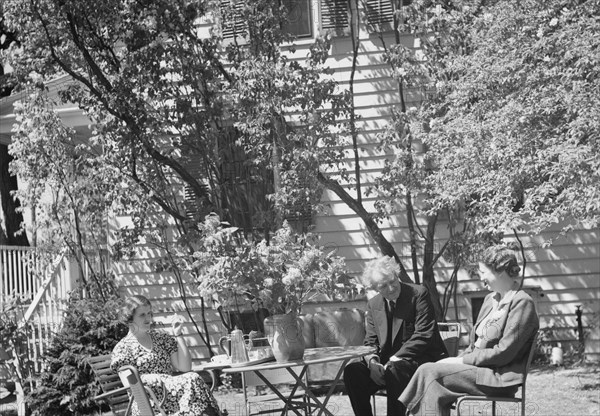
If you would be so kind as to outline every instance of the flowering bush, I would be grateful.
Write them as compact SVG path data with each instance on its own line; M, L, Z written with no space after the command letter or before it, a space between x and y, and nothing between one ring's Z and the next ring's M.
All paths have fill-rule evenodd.
M200 245L194 254L194 266L198 271L198 281L202 295L224 301L242 295L258 302L258 307L266 307L272 313L300 312L303 303L324 294L331 299L339 298L353 286L346 271L344 259L318 244L318 238L312 233L297 235L286 222L268 241L252 241L242 235L236 227L229 227L214 214L206 217L205 222L199 225L200 236L199 241Z

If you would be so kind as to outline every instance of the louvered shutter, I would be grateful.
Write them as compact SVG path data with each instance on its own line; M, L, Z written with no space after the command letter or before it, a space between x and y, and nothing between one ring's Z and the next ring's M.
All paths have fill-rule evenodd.
M184 206L186 217L191 220L200 220L203 213L197 196L189 184L184 184ZM181 161L184 168L196 179L200 180L202 176L201 172L202 170L202 157L196 153L190 153ZM207 194L209 193L208 188L205 187Z
M247 29L240 12L244 5L243 0L234 0L232 6L232 0L221 0L220 5L221 11L221 15L224 16L223 20L221 24L223 38L226 39L242 38L246 36Z
M349 27L348 4L348 0L320 0L321 22L321 29L334 31L336 33L340 34L342 33L347 34L347 30Z
M393 27L394 15L394 0L366 0L364 2L368 23L374 27L382 29L385 27L389 28Z

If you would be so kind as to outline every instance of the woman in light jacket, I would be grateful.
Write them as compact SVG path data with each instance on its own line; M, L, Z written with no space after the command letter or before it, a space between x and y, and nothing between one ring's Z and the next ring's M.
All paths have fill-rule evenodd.
M450 406L460 397L466 395L489 395L511 397L516 393L518 386L522 381L532 341L539 327L539 321L532 298L519 288L519 266L514 252L504 246L493 246L485 250L479 263L480 278L492 292L485 298L476 323L471 334L471 344L460 356L446 358L434 363L427 363L420 366L399 399L413 415L437 414L443 416L450 415Z

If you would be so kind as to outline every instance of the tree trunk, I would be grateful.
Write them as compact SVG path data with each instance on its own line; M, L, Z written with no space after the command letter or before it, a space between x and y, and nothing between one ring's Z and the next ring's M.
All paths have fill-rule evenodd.
M428 289L434 309L436 320L440 321L444 318L439 294L437 288L434 270L435 255L434 254L434 243L435 229L437 221L437 215L427 217L427 225L426 238L424 248L423 267L422 284Z
M19 200L12 197L11 192L18 189L17 178L9 173L9 163L13 158L8 152L8 146L0 143L0 196L2 208L4 215L4 228L6 235L7 245L18 246L29 246L29 242L25 232L15 235L21 228L23 221L23 215L16 210L21 206Z
M362 219L366 226L369 233L380 249L383 255L393 257L399 265L400 269L400 280L404 282L413 283L400 259L392 245L384 236L372 215L368 213L361 203L347 193L345 189L336 181L327 177L318 171L318 181L328 189L332 191L358 215Z

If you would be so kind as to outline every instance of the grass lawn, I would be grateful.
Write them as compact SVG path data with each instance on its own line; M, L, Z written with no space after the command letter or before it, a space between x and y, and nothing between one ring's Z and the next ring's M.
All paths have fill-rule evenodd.
M539 367L533 367L527 381L527 415L536 416L583 416L600 415L600 365L596 363L569 368ZM243 396L240 390L233 390L225 391L221 390L214 393L222 409L227 409L230 416L243 416L245 413ZM336 416L353 416L347 395L341 391L333 395L328 405L328 409ZM518 411L514 405L499 404L497 416L518 415ZM489 407L473 405L467 415L492 415ZM12 407L15 403L7 403L0 400L0 415L15 415ZM377 397L376 407L378 415L385 415L385 397ZM105 413L101 416L111 416L113 413ZM262 409L268 409L263 405Z
M546 416L563 416L570 415L577 416L600 415L600 366L596 364L588 364L572 368L532 367L527 382L527 415ZM230 416L244 416L244 402L242 393L238 391L219 391L214 394L223 409L227 409ZM341 391L333 396L328 405L329 410L336 416L352 416L348 397ZM473 404L466 415L491 415L491 408ZM515 415L519 414L515 405L499 404L497 415ZM385 398L378 396L376 404L378 415L385 415ZM261 409L270 409L264 405Z

